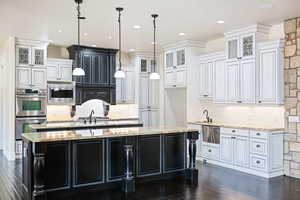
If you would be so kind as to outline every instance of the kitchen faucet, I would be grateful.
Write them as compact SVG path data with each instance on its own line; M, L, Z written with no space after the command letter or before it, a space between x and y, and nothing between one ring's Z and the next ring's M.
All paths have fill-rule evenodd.
M92 123L92 117L94 113L95 115L94 110L92 110L89 117L89 122Z
M209 116L208 110L206 109L204 109L203 112L203 114L207 115L206 116L206 120L208 123L212 122L212 120Z

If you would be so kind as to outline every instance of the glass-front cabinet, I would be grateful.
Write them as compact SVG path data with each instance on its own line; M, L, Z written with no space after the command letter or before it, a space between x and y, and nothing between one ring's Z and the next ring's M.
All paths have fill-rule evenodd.
M16 48L16 65L19 66L25 67L26 66L44 66L46 62L46 49L43 47L30 46L22 45L17 45Z
M176 51L176 55L177 67L184 66L186 62L185 57L185 49L181 49Z
M234 61L242 59L249 59L254 58L255 54L255 34L247 34L249 35L245 35L227 38L227 61L231 62Z

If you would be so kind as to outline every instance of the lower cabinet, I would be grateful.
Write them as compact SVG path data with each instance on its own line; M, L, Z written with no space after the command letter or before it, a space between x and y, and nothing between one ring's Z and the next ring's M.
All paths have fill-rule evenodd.
M223 162L232 164L233 162L234 157L233 154L234 146L234 142L231 135L226 135L221 134L220 139L220 160Z
M45 161L45 182L46 190L50 191L51 190L65 189L70 188L71 184L71 175L70 168L71 164L70 145L68 142L61 142L57 143L52 143L48 145L47 146L47 155Z
M143 127L156 127L160 125L160 110L158 109L139 109L139 115L142 123L143 122Z
M97 140L95 141L79 141L73 143L73 186L76 187L83 186L87 186L102 183L104 182L104 162L105 164L104 155L104 140ZM86 156L91 155L93 156Z
M159 135L153 135L149 136L139 136L138 139L138 157L137 161L138 169L138 176L143 176L159 174L162 172L162 167L161 158L162 154L161 147L161 136Z
M186 149L186 143L185 134L168 134L164 136L164 150L163 148L164 162L163 164L164 168L164 172L172 172L182 170L185 168L186 160L185 161Z

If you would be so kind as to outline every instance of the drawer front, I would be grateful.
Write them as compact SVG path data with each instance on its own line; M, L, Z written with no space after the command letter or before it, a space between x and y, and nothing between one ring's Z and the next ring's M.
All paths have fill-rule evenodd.
M257 170L266 171L267 171L267 158L265 157L258 156L254 155L250 155L250 168Z
M250 130L250 137L252 138L267 139L268 135L268 132L264 131L252 130Z
M215 160L219 160L219 148L208 146L204 146L206 145L202 146L202 156L205 158Z
M267 140L261 140L255 139L251 139L250 142L250 152L253 153L263 155L267 155Z
M223 134L228 134L237 136L248 137L249 135L249 129L244 129L228 128L221 128L220 132Z

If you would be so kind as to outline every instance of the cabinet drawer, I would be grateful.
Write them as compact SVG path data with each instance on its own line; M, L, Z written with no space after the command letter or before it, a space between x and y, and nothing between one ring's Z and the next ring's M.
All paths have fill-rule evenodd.
M264 131L252 130L250 130L250 137L252 138L267 139L268 135L268 132Z
M255 155L251 154L250 157L250 168L263 171L267 171L267 158L265 157Z
M202 148L202 156L205 158L215 160L219 160L220 155L219 154L219 148L215 147L207 146L203 145Z
M250 142L250 152L253 153L259 154L262 155L267 155L267 141L265 140L251 139Z
M222 134L229 134L239 136L243 136L248 137L249 135L249 129L244 129L228 128L221 128L221 130L220 130Z

